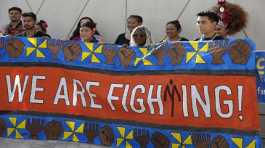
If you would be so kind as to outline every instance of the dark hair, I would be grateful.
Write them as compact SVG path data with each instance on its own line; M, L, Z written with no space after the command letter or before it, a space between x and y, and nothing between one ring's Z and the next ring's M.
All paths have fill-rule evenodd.
M182 29L182 28L179 21L177 20L172 20L174 21L170 21L166 24L169 25L167 24L172 24L176 27L178 32L180 33Z
M76 28L73 33L71 37L70 36L70 40L74 39L75 37L79 37L80 36L80 32L81 22L83 19L87 19L90 20L88 21L93 23L96 24L93 20L92 18L88 17L82 17L79 21ZM95 34L98 35L100 35L100 33L96 30Z
M46 21L42 20L41 20L36 24L39 25L41 27L42 31L42 32L46 33L47 31L48 25Z
M87 27L91 29L92 29L96 28L96 24L93 22L87 22L83 24L79 27L81 28L82 27Z
M138 23L143 23L143 18L141 16L137 15L131 15L127 18L130 19L128 18L133 18L137 20Z
M32 12L26 12L28 13L24 13L23 12L22 17L31 17L35 22L37 20L37 16Z
M197 16L208 17L209 20L213 22L217 22L218 23L220 19L220 18L216 13L209 11L205 11L198 13Z
M21 13L22 13L22 9L18 7L12 7L8 9L9 14L10 12L11 11L15 11L13 10L18 11Z

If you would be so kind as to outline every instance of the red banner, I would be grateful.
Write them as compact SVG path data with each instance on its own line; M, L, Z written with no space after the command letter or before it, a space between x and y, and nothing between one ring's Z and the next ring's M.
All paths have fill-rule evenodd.
M72 70L61 68L37 67L0 67L0 110L5 111L23 111L47 113L54 113L70 115L75 115L102 119L106 120L110 119L114 120L129 121L159 125L206 128L228 128L249 131L258 131L259 127L259 120L257 108L256 85L254 76L217 75L167 74L148 75L146 74L113 74Z

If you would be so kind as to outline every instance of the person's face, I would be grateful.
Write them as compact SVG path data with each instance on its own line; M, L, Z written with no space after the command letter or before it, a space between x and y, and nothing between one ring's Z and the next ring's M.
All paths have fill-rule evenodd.
M9 13L9 17L11 21L12 22L16 22L21 20L21 15L22 15L19 11L15 10L11 10Z
M134 18L128 18L127 23L127 27L130 32L136 27L142 24L140 23Z
M23 25L26 30L33 29L35 27L35 23L36 23L32 17L24 17L22 18L23 22Z
M36 24L35 26L35 30L38 32L43 32L42 27L41 29L40 25Z
M81 27L80 30L80 37L84 40L90 40L94 34L95 30L96 29L92 29L88 27Z
M173 24L167 24L166 27L166 32L167 36L169 39L173 39L176 38L179 34L179 33L175 25Z
M215 32L216 26L216 22L209 20L210 19L206 16L198 16L197 21L197 25L200 33L203 34L207 34Z
M86 18L81 20L80 21L80 26L81 26L86 23L89 22L90 22L90 20Z
M134 32L133 37L133 38L135 42L138 46L144 46L146 42L147 37L145 31L141 29L138 29Z

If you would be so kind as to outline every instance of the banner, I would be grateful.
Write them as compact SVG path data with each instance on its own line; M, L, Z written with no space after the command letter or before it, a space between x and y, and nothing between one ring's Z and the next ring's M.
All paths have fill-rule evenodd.
M265 80L264 76L265 72L265 52L263 51L258 51L254 52L256 53L256 60L257 76L257 93L259 101L259 102L264 103L265 103Z
M189 72L221 73L228 72L232 73L253 72L255 71L255 61L251 60L255 58L255 54L253 51L255 47L254 43L248 39L230 39L212 42L199 42L195 41L177 42L172 44L166 43L162 43L147 47L125 47L109 44L98 44L70 41L65 41L49 39L50 40L39 38L2 38L0 40L0 48L6 49L1 51L1 56L0 61L2 64L19 63L23 64L28 63L41 65L42 64L48 65L46 64L61 66L69 66L77 68L86 68L105 71L124 72L139 72L168 71L191 73Z
M163 147L181 147L187 144L191 147L206 144L201 147L210 146L219 141L218 146L221 142L226 147L261 147L259 136L256 134L260 129L258 113L256 89L255 46L249 39L228 39L223 41L209 42L197 42L193 41L172 43L162 43L147 47L125 47L108 44L101 44L33 38L1 38L0 47L0 109L3 113L0 117L0 136L13 138L36 139L54 139L78 142L86 142L117 147L158 147L164 143ZM104 135L100 136L102 128L106 133L113 133L106 136L108 143L104 142ZM45 131L51 129L58 129L56 133ZM90 128L93 132L88 132Z
M234 76L190 75L184 74L180 75L174 74L152 75L112 75L93 72L88 72L64 69L60 68L38 67L5 67L0 69L2 72L0 76L1 86L1 98L8 98L1 101L1 110L24 111L29 111L49 113L56 113L70 115L77 115L102 119L106 120L108 119L130 121L163 125L213 128L229 128L247 131L258 131L259 127L259 119L257 116L257 111L256 104L253 103L255 91L255 77L247 76Z
M105 122L93 120L86 120L70 118L54 117L49 117L37 115L29 115L14 114L10 115L0 115L0 134L3 135L3 129L7 129L7 132L2 136L17 139L28 139L51 140L59 140L94 144L115 147L138 147L142 148L144 147L165 148L169 147L176 148L182 147L193 148L205 148L209 147L214 148L262 148L262 142L259 136L257 136L250 134L245 134L234 132L226 133L219 131L198 131L190 129L182 130L184 129L179 129L155 127L133 124L124 124L112 122Z

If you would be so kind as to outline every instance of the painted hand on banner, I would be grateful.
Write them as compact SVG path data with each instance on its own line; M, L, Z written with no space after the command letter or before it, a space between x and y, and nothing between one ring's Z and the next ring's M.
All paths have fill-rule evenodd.
M134 129L134 139L139 143L140 147L141 148L147 148L147 144L149 143L150 135L149 137L149 132L148 130L140 129Z
M0 137L2 137L6 129L6 125L4 121L4 119L3 121L0 117Z
M9 57L15 58L20 56L22 54L24 46L25 46L23 42L21 40L14 38L9 38L9 40L8 40L6 49L8 53Z
M166 136L159 132L155 132L152 134L151 141L154 146L154 148L169 148L170 144L170 142L168 138Z
M242 40L237 40L229 49L230 56L232 60L233 63L238 64L246 64L248 61L250 53L250 47L247 43Z
M100 129L99 133L99 137L102 144L106 146L111 146L114 140L114 134L111 127L106 125Z
M195 146L197 148L209 148L211 142L211 138L210 135L209 135L195 134L197 135L192 135L192 142Z
M166 53L170 56L171 60L171 64L173 65L180 64L185 55L186 50L185 49L181 44L182 43L177 43L173 45L174 46L166 51L169 53Z
M214 138L211 142L211 148L229 148L229 145L225 138L222 136L218 136Z
M121 63L124 67L128 67L130 63L131 62L133 57L135 54L135 52L133 50L126 47L122 47L122 49L121 47L119 51L119 55L121 62Z
M62 47L63 46L63 42L59 40L53 39L49 40L48 41L48 48L52 54L52 57L55 58L56 58L58 53L59 53L59 51Z
M73 61L79 58L81 54L81 48L79 44L74 42L70 43L69 45L67 45L63 48L65 60L68 61Z
M212 47L211 52L213 56L213 60L212 63L215 64L224 64L223 56L226 50L227 49L221 48L215 47L217 48L213 48Z
M103 54L105 55L107 62L106 60L107 64L112 64L113 62L113 58L115 57L116 53L117 52L113 49L108 49L104 48L103 50Z
M99 128L98 124L94 123L86 123L85 126L85 133L87 137L88 141L88 143L92 143L90 144L94 143L94 141L93 143L94 139L98 134Z
M47 124L44 129L44 131L48 140L58 140L58 139L61 135L63 132L63 128L60 122L53 120L48 123Z
M44 127L44 123L41 119L33 118L32 120L28 119L26 125L26 129L30 132L32 140L33 139L38 139L38 134L42 131Z
M163 58L165 55L165 49L161 48L160 48L156 50L151 54L154 54L158 60L158 65L163 65L164 61L163 62Z

